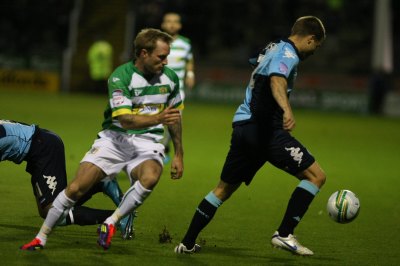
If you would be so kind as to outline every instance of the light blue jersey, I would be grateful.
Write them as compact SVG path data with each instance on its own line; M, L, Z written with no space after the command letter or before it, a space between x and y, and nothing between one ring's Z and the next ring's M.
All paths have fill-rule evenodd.
M270 81L270 76L282 76L287 80L288 86L287 90L288 96L293 89L295 79L297 75L297 66L299 62L299 58L297 50L294 45L289 39L269 43L265 49L259 54L258 58L250 59L250 61L255 67L246 90L246 95L244 101L239 107L234 115L233 122L237 122L249 120L265 123L267 127L273 126L274 128L282 126L282 111L275 101L271 92Z
M12 161L18 164L22 162L29 151L31 145L32 137L35 131L35 125L27 125L12 121L4 120L0 120L0 161L7 160Z

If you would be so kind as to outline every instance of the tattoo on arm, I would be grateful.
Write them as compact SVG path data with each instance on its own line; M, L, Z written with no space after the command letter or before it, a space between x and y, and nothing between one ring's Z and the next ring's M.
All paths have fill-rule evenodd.
M173 125L169 125L168 128L174 147L176 156L177 155L183 156L182 135L182 127L181 122L180 122Z

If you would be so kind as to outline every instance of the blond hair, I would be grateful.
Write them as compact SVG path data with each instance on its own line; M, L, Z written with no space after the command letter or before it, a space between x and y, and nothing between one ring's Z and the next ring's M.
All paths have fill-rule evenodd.
M172 43L173 39L170 35L157 29L150 28L146 28L146 29L141 30L137 36L134 42L134 53L136 58L138 58L140 54L143 49L147 50L151 54L156 47L158 39L170 45Z
M313 35L315 36L317 40L321 41L325 39L326 37L326 33L325 28L321 20L318 18L314 16L305 16L298 18L294 24L291 30L291 35L298 35L302 36Z

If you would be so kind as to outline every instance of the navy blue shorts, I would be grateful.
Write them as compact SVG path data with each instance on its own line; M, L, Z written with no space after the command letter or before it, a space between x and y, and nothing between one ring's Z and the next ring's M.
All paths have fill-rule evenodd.
M254 123L247 123L233 126L230 149L227 156L221 175L221 180L230 184L235 184L243 182L247 185L249 185L256 173L267 161L276 167L283 170L292 175L296 176L314 163L315 159L301 143L284 130L277 130L270 132L261 129Z
M31 174L31 182L34 194L42 208L53 202L55 198L67 185L67 181L64 145L60 137L54 133L44 129L41 129L37 127L32 139L31 147L27 155L24 159L27 163L26 171Z

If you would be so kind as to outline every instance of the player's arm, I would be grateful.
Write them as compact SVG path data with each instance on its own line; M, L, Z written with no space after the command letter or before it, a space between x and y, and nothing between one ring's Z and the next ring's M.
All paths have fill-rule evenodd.
M175 152L174 157L171 164L171 178L174 179L178 179L182 177L183 173L183 154L182 135L182 126L181 121L178 122L167 126L173 143Z
M125 129L140 129L149 127L161 124L168 126L175 124L179 122L181 117L179 110L170 106L164 110L160 113L155 115L144 115L124 114L118 115L118 119L121 125Z
M295 121L294 117L289 101L287 94L287 81L284 77L275 75L274 75L270 77L270 82L272 93L272 94L275 100L282 109L284 111L283 118L283 126L284 130L286 130L290 131L294 129L295 125Z
M194 64L194 61L192 57L187 63L186 66L186 70L185 85L190 89L192 89L194 87L195 83Z

